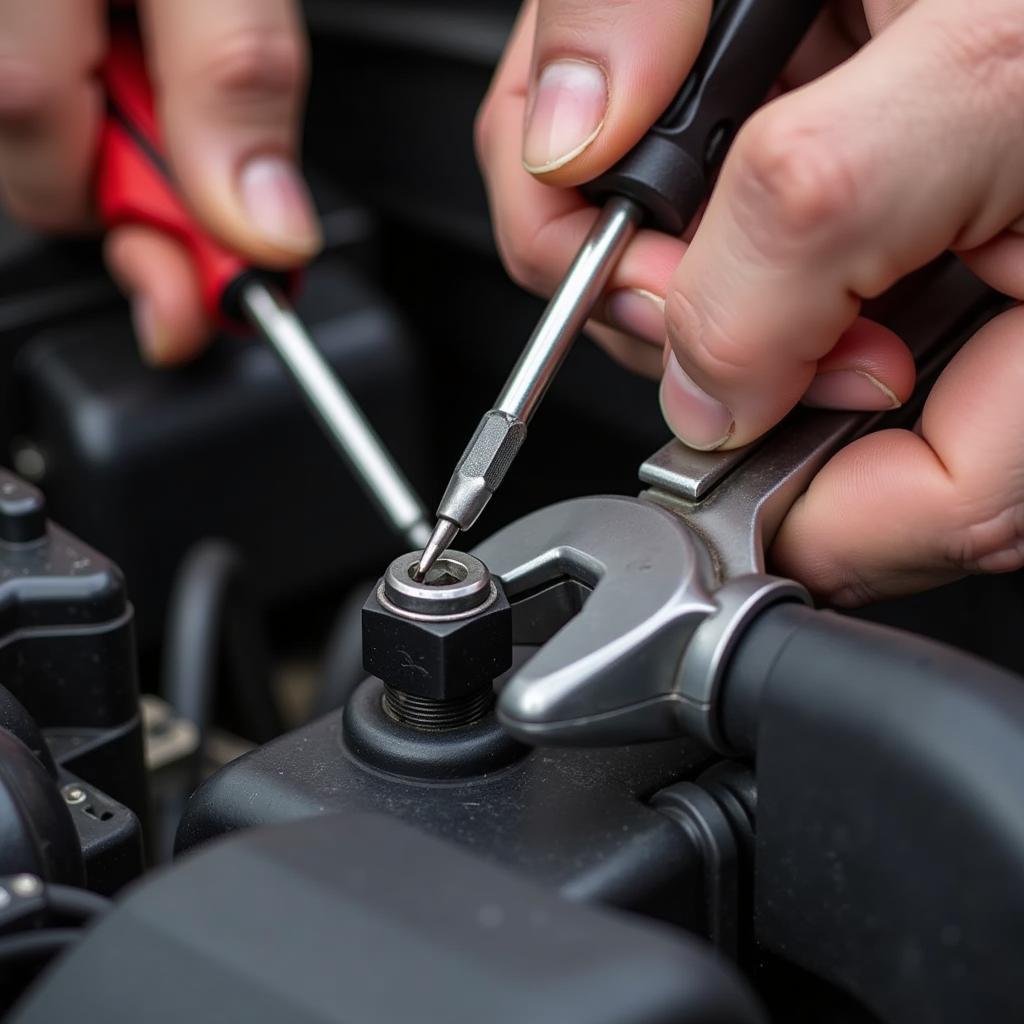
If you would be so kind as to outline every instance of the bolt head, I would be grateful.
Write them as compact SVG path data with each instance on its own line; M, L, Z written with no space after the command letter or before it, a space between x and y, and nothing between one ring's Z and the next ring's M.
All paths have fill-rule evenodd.
M490 682L512 665L512 627L510 606L499 581L493 580L497 590L496 598L476 615L453 621L411 620L379 603L377 585L364 605L362 623L364 668L393 688L418 696L441 700L463 696Z

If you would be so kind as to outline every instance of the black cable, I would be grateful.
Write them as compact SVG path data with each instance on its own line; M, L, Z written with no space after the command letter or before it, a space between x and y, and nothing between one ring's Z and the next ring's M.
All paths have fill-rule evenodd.
M170 596L162 673L162 693L178 714L194 722L199 732L201 753L210 726L222 668L234 691L233 710L240 716L246 737L262 744L284 730L270 684L268 657L257 614L242 585L243 559L237 548L224 540L208 539L192 547L180 565ZM198 782L200 758L196 757L193 781Z
M42 959L50 959L81 938L82 930L78 928L49 928L22 933L0 938L0 966L7 966L13 963L31 962Z
M240 557L233 545L217 540L207 540L193 547L185 556L176 575L169 600L162 678L163 695L180 715L192 721L199 730L201 745L209 726L220 661L220 646L228 589L239 567Z
M57 915L84 923L109 911L113 903L105 897L90 891L74 887L50 883L45 888L47 904L50 911Z

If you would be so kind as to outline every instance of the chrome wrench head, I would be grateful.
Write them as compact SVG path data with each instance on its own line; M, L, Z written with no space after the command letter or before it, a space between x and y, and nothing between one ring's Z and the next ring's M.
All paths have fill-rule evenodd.
M511 733L535 743L595 745L620 742L624 732L636 739L658 739L678 734L681 696L675 688L675 671L687 641L698 624L715 610L708 594L712 566L705 551L682 521L652 504L628 497L595 497L572 500L541 510L513 523L474 550L503 581L514 608L513 628L515 640L547 641L502 690L498 715ZM581 587L587 592L584 609L574 617L564 588Z

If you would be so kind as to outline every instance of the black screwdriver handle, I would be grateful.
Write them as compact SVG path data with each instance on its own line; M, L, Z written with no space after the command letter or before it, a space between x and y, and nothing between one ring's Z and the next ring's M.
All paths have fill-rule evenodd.
M708 34L694 67L676 97L649 132L618 164L583 188L585 196L600 203L614 194L629 197L644 207L650 225L675 236L682 233L709 192L711 182L741 124L760 106L823 5L825 0L718 0L713 9Z

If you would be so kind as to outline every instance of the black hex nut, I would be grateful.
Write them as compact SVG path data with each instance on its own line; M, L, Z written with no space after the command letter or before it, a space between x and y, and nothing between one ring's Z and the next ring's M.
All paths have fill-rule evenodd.
M412 620L388 609L379 602L376 586L364 605L362 614L363 668L389 686L413 695L441 700L464 696L488 683L512 665L512 626L510 606L499 581L493 580L497 593L495 600L483 610L467 618L449 622Z

